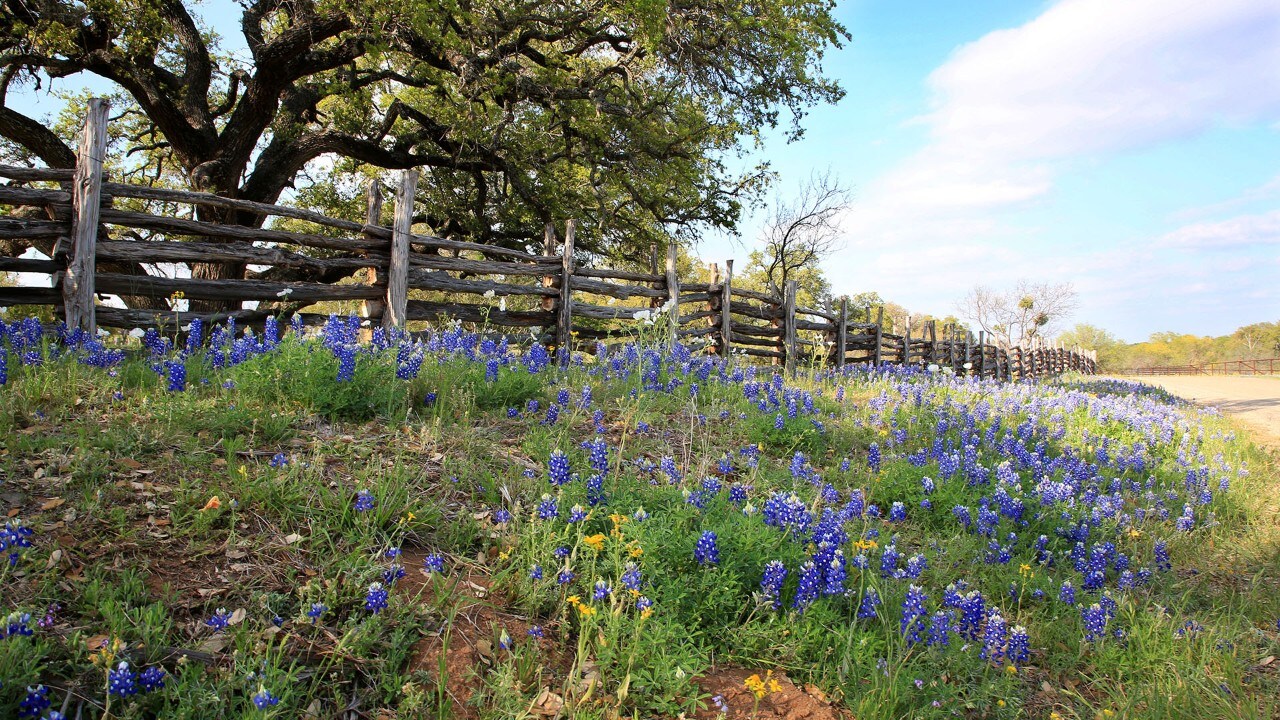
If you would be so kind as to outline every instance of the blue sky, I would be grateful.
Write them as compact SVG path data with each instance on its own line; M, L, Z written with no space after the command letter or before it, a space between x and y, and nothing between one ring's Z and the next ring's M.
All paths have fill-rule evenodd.
M916 312L947 314L974 284L1003 289L1020 280L1073 283L1082 301L1073 321L1093 323L1134 342L1162 329L1218 336L1246 323L1280 319L1280 3L1275 0L1063 0L1059 2L893 2L845 0L836 12L854 40L827 59L826 68L848 91L841 104L812 111L804 139L789 146L773 136L761 154L782 176L777 192L788 198L811 172L828 168L856 191L855 204L843 221L845 250L824 264L837 293L874 290ZM741 240L710 239L698 249L705 259L746 258L759 227L759 217L745 222Z
M836 12L853 40L826 57L825 68L848 92L841 103L811 110L803 139L788 146L776 132L749 161L768 160L779 173L778 195L789 198L812 172L828 170L854 189L855 203L843 220L844 250L824 264L837 294L873 290L915 312L946 315L973 285L1005 289L1022 280L1074 284L1082 301L1071 322L1090 322L1133 342L1163 329L1217 336L1249 323L1280 318L1280 0L1061 0L1057 2L841 0ZM708 237L696 250L709 262L735 256L740 268L754 244L761 218L747 217L738 238ZM13 98L23 110L51 115L61 103L44 95ZM208 18L235 8L226 0L211 0L203 6Z

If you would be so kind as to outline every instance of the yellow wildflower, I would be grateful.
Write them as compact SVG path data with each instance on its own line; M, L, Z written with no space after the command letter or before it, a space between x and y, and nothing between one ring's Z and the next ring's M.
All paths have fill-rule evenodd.
M642 547L636 545L629 550L629 556L633 558L640 558L644 552Z
M1017 667L1011 664L1006 666L1006 671L1008 674L1015 675L1017 674Z
M580 604L580 599L578 595L571 595L566 598L566 601L568 604L576 606Z
M753 674L744 681L744 686L755 695L757 699L763 698L766 693L766 689L764 683L758 674Z
M578 610L583 617L589 617L596 614L596 609L588 605L580 603L576 606Z
M584 537L583 542L598 552L603 550L603 544L605 539L605 535L601 533L598 533L594 535Z

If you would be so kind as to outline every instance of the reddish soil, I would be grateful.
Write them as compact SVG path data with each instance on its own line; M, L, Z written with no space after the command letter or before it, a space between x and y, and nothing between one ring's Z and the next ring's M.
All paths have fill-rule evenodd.
M798 687L784 674L776 672L771 678L777 681L781 689L777 692L769 693L760 699L757 708L755 696L746 686L746 680L756 672L738 668L724 668L715 670L697 681L704 691L720 698L722 703L728 707L728 712L723 716L728 720L837 720L847 717L832 706L819 689L813 686ZM695 716L699 720L712 720L721 716L721 711L713 703Z

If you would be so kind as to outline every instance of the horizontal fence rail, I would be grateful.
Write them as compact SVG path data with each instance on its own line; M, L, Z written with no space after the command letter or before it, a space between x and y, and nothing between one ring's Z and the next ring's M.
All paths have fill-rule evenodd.
M1198 364L1158 366L1152 366L1130 369L1127 374L1141 376L1168 375L1273 375L1280 371L1280 358L1265 358L1263 359L1248 359L1221 361Z
M1096 370L1095 354L1037 343L1021 347L999 347L980 334L938 334L936 324L886 333L882 309L851 309L843 299L829 309L798 306L796 282L788 282L779 296L735 286L732 260L711 267L709 282L682 282L677 272L676 245L669 245L664 265L655 251L648 271L578 266L574 249L576 224L568 220L562 238L547 224L541 254L413 233L413 201L419 173L405 170L394 193L390 224L385 224L381 185L370 183L364 223L330 217L311 211L196 192L104 182L100 146L106 135L106 104L91 102L77 167L73 170L0 166L0 176L12 182L0 187L0 204L22 209L0 219L0 239L43 250L48 259L0 257L0 271L48 274L52 287L0 287L0 305L53 305L70 325L92 331L98 327L181 326L198 317L207 322L261 323L269 316L300 315L305 322L321 323L327 315L304 312L309 306L326 301L360 301L362 316L388 327L416 321L463 321L531 332L530 339L558 348L590 347L658 319L668 339L726 356L755 358L794 369L804 361L839 368L855 363L936 366L965 374L1010 380ZM246 268L236 279L157 275L156 266L231 263ZM236 309L217 311L174 310L189 302L230 304ZM163 204L164 214L139 211L140 203L115 206L123 199ZM97 295L118 295L128 309L95 304ZM278 268L304 279L279 279Z

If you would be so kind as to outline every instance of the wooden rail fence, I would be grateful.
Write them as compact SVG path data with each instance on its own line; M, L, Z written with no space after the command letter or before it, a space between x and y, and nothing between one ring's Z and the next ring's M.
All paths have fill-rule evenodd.
M822 362L839 369L850 363L933 365L984 377L1019 379L1072 371L1095 372L1095 354L1041 343L1008 348L988 343L982 333L939 337L935 323L899 334L884 332L883 309L849 309L846 299L825 310L797 305L795 282L788 283L781 297L734 286L733 261L713 266L709 282L682 282L677 273L675 245L669 246L663 268L655 251L649 272L577 265L574 250L576 223L569 219L560 238L548 223L541 254L413 233L412 222L418 171L404 171L396 188L391 226L383 226L383 197L378 183L369 185L365 222L359 223L287 206L263 204L205 193L105 182L103 175L107 106L92 100L75 170L1 167L0 204L26 210L0 218L0 238L50 246L49 259L0 257L0 270L49 274L52 287L0 287L0 305L56 305L69 325L93 331L99 326L122 328L203 321L257 323L272 315L301 314L305 322L322 322L325 316L299 312L320 301L362 301L361 315L391 328L413 321L456 320L509 328L538 328L537 340L560 349L616 337L639 321L662 314L669 339L717 353L764 359L792 370L802 362ZM188 263L244 263L257 270L242 279L209 279L141 273L136 268ZM240 308L224 312L174 312L175 299L230 301ZM161 215L114 206L118 199L156 201L190 210ZM195 220L197 209L255 217L260 226ZM160 310L96 305L96 295L114 295L162 306ZM273 279L272 268L287 268L315 278L341 276L342 282ZM416 299L410 291L443 292L442 300ZM288 229L266 227L270 218L289 220ZM523 308L506 308L508 297ZM619 304L639 300L643 306Z
M1235 360L1211 362L1196 364L1142 367L1129 370L1127 374L1141 376L1168 375L1273 375L1280 372L1280 358L1266 358L1262 359Z

